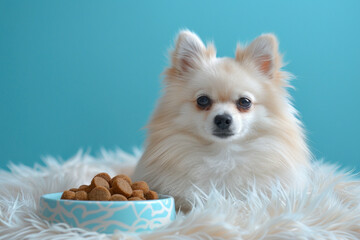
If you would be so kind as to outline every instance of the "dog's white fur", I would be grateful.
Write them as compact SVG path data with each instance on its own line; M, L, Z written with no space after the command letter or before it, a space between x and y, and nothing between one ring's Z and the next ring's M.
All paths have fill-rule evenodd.
M237 47L235 58L217 58L214 45L210 44L206 47L196 34L187 30L180 32L177 39L171 65L165 72L165 91L148 126L148 136L146 149L136 168L133 179L147 181L152 188L161 193L174 196L178 207L189 209L193 194L200 189L206 193L212 185L221 190L225 189L232 193L240 193L238 190L254 187L266 190L275 181L279 181L286 189L303 180L304 172L309 165L310 154L305 140L301 122L297 118L297 112L292 105L287 91L289 74L281 70L282 64L276 37L271 34L261 35L245 48ZM225 139L213 136L214 116L225 113L230 114L233 119L231 129L234 135ZM208 95L214 102L209 110L202 110L197 107L197 98L202 95ZM253 103L249 111L239 111L235 103L241 97L248 97Z

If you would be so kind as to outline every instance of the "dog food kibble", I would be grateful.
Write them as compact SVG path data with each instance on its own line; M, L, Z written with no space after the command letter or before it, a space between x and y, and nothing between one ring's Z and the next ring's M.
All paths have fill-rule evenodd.
M61 199L74 199L75 197L75 192L68 190L66 191L64 191L62 195Z
M158 199L158 194L154 191L150 191L152 190L148 191L145 195L146 200L151 200Z
M128 199L124 196L120 194L113 194L110 199L110 201L127 201Z
M147 193L149 190L149 188L146 182L142 181L137 181L139 182L134 182L131 186L132 189L137 190L141 190L144 192L142 193Z
M82 191L79 191L75 192L75 200L88 200L88 196L87 192L80 190Z
M109 174L102 172L104 173L100 173L95 176L96 177L100 177L104 179L109 183L110 183L111 178Z
M107 188L108 190L110 186L108 182L108 180L107 182L104 178L96 176L95 176L92 181L90 186L93 188L95 187L99 187L101 186Z
M90 200L99 201L106 201L110 199L111 197L111 195L108 189L102 186L97 186L99 187L96 187L92 190L91 191L88 195L88 199Z
M63 192L61 199L72 200L76 200L105 201L134 201L149 200L158 199L158 194L150 189L147 183L143 181L140 181L132 183L131 178L128 176L123 174L117 175L112 178L106 173L102 172L94 176L90 184L91 185L82 185L77 188L72 188Z
M81 185L78 189L80 190L78 191L86 191L86 189L90 186L85 185Z
M121 178L125 180L131 185L132 183L131 179L127 175L121 174L119 175L117 175L111 179L110 183L113 184L113 182L117 179Z
M114 180L112 187L114 193L119 194L121 194L125 196L125 197L129 197L131 196L133 191L130 185L126 180L122 178L117 178L119 179Z
M133 190L133 192L131 196L132 197L137 197L142 199L145 200L144 194L142 190Z

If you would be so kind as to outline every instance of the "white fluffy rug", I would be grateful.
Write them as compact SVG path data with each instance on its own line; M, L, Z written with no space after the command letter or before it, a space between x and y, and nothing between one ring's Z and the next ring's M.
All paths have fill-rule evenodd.
M100 155L96 158L80 151L73 157L67 161L57 160L49 156L44 159L45 166L37 165L33 168L16 165L10 165L11 172L0 170L0 239L49 239L53 240L62 239L360 239L360 180L348 173L337 171L335 167L319 163L313 164L313 171L310 175L310 180L306 190L294 189L286 194L279 186L273 186L271 198L253 190L243 193L244 199L225 198L218 192L214 191L209 195L198 196L194 209L186 215L178 214L177 219L166 228L149 233L130 235L119 232L113 235L100 234L70 227L65 224L50 224L40 218L37 213L39 198L42 194L61 191L90 181L92 176L101 171L105 171L112 175L122 173L131 174L137 160L142 153L135 151L133 155L127 154L120 150L113 152L103 150Z

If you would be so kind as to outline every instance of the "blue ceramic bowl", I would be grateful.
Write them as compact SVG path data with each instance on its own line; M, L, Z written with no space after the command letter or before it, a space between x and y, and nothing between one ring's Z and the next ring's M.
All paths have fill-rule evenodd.
M155 200L133 201L92 201L64 200L60 199L63 192L43 195L40 200L40 215L45 219L51 222L56 223L64 222L73 227L78 227L92 231L111 234L116 230L131 232L137 232L150 231L156 228L165 226L175 219L175 209L174 200L171 196L163 195L159 195L159 199Z

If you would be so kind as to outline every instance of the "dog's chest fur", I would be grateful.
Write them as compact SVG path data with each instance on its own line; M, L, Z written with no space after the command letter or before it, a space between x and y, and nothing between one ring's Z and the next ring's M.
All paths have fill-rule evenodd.
M242 150L241 152L241 147L234 144L226 144L216 145L212 145L207 147L202 150L197 154L189 155L185 161L189 164L194 166L190 171L190 175L193 181L197 183L206 182L212 181L215 184L220 184L223 182L227 182L228 178L233 178L237 175L243 175L239 174L242 170L241 166L246 162L246 155ZM210 173L212 176L210 179Z
M160 166L152 169L156 171L147 179L157 190L174 196L177 201L177 205L186 206L189 199L185 198L197 192L205 192L207 195L211 189L215 188L220 191L230 192L236 197L241 198L241 191L251 187L257 188L266 186L269 182L275 178L287 178L282 174L286 171L272 171L268 165L267 159L262 158L263 154L258 154L259 147L258 143L240 145L233 143L215 143L210 145L198 147L192 146L192 150L185 153L181 152L181 148L190 149L188 145L192 141L181 141L184 143L179 145L179 139L177 139L177 145L176 150L167 149L167 158L173 159L171 166L164 171ZM253 150L257 147L257 151ZM267 151L263 148L262 151Z

